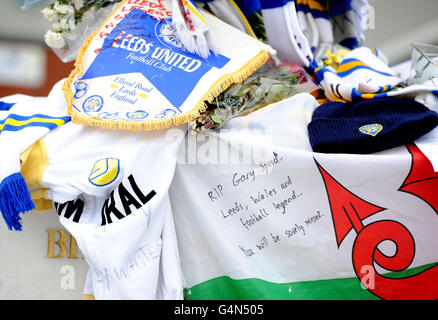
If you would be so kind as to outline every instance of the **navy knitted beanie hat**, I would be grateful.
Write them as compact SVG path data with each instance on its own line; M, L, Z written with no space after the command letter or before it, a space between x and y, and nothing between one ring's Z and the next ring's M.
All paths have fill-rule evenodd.
M432 130L438 125L438 114L415 100L406 98L384 98L357 102L329 102L317 107L312 116L312 120L308 126L309 140L314 152L329 153L348 153L365 154L372 153L409 143Z

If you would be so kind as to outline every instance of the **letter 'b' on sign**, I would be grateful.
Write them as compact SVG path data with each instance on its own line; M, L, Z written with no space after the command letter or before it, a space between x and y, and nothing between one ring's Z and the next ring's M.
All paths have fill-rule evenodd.
M120 170L120 166L119 159L111 158L105 158L97 161L94 165L89 177L89 182L96 186L104 186L109 184L116 180Z
M69 249L66 244L69 236L67 232L61 229L48 229L48 250L46 258L62 258L66 256L70 252L69 256L67 258L73 259L77 259L77 242L71 234L70 236L70 242ZM57 256L55 254L55 244L59 248ZM56 242L56 238L55 234L58 234L58 239Z

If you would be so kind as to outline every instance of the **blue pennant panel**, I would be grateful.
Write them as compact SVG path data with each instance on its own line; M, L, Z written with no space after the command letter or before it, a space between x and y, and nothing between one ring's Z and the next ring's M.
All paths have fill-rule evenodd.
M102 47L94 60L83 76L82 80L115 75L134 73L141 73L147 79L178 109L179 109L202 77L213 68L223 68L230 59L222 55L212 53L207 60L184 50L181 43L174 36L174 30L171 23L171 18L159 20L148 14L138 9L134 9L124 17L105 39Z

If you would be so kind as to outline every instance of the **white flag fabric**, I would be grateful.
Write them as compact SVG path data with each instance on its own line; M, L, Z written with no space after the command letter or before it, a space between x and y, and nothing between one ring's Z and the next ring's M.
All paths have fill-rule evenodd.
M437 253L435 249L438 242L437 193L438 175L427 158L414 143L369 155L312 153L307 134L307 125L317 104L311 95L304 93L261 109L245 117L232 119L220 132L204 132L196 139L188 137L180 149L179 160L170 193L185 283L186 299L434 299L438 298Z

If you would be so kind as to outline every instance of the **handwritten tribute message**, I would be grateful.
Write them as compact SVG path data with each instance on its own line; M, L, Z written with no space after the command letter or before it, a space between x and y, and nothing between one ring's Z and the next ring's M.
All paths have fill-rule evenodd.
M267 161L259 162L255 168L250 170L231 174L228 180L229 184L219 184L210 190L206 194L215 211L221 218L226 223L240 226L242 233L249 233L259 240L251 245L238 244L237 248L245 256L249 258L266 249L274 246L285 241L293 241L297 237L307 237L307 231L324 218L324 213L320 210L316 210L310 214L298 212L296 204L304 197L304 193L296 182L292 172L281 167L287 161L280 153L272 152L272 158ZM228 200L232 198L239 200Z

